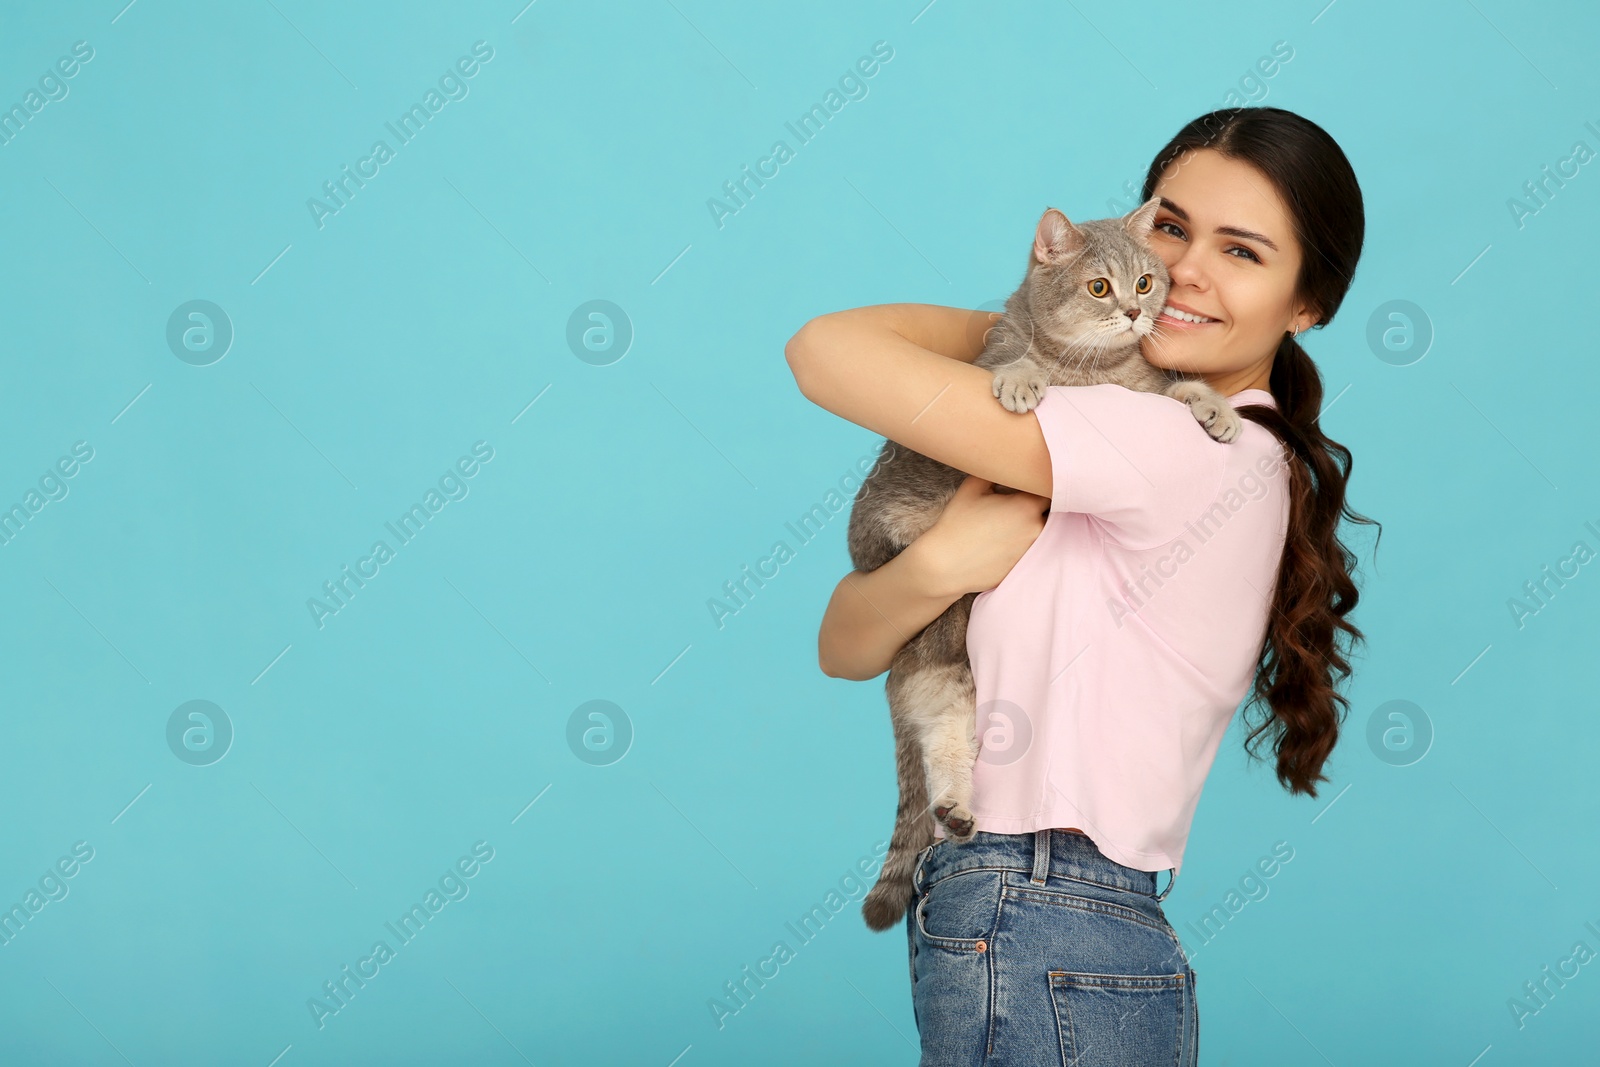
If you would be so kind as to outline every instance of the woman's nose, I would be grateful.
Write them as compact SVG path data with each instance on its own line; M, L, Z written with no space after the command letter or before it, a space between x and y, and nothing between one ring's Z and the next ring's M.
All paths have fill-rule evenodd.
M1191 255L1187 250L1174 261L1167 265L1169 278L1174 283L1194 284L1200 281L1200 272Z

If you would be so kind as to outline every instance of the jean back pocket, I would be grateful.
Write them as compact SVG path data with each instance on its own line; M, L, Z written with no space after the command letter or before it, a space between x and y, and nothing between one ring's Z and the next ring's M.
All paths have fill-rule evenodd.
M1142 975L1111 975L1050 971L1048 979L1060 1033L1064 1067L1119 1067L1126 1064L1155 1065L1179 1065L1186 1062L1184 1047L1191 1033L1185 985L1189 978L1185 973Z

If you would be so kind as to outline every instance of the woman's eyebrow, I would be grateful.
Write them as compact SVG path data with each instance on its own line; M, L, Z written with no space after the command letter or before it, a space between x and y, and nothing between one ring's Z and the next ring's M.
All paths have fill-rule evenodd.
M1215 229L1216 233L1260 242L1275 252L1279 251L1278 246L1269 238L1262 234L1242 228L1227 226L1220 226ZM1169 198L1161 197L1162 206L1177 216L1186 223L1190 221L1186 212Z

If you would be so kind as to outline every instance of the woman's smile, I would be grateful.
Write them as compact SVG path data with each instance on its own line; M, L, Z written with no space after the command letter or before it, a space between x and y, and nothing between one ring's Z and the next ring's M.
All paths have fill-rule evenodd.
M1162 310L1157 320L1158 323L1172 330L1190 330L1220 324L1220 320L1204 316L1177 305L1169 303Z

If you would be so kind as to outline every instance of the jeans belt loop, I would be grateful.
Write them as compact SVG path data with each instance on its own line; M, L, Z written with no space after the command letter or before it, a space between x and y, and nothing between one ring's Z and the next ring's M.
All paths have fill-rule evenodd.
M1033 864L1031 879L1032 884L1040 886L1047 884L1050 867L1052 844L1052 832L1048 827L1035 831L1035 838Z

